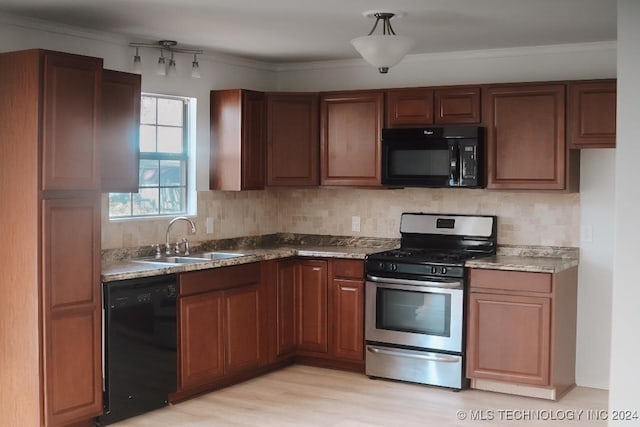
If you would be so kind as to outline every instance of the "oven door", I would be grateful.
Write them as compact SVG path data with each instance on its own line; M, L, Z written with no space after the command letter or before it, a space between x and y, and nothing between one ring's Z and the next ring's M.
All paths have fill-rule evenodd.
M424 281L384 278L368 275L366 285L365 326L365 339L369 342L383 343L427 349L461 353L463 338L463 284L462 279Z

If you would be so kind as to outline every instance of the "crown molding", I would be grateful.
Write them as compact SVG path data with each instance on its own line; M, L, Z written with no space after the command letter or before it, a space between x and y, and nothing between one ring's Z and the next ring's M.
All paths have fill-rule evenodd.
M489 49L417 54L409 54L400 63L423 63L464 59L483 58L498 58L556 54L564 54L584 52L609 51L617 52L617 41L603 41L599 42L534 46L529 46ZM297 71L319 69L325 69L346 68L364 66L371 66L361 58L355 59L291 63L278 63L275 71Z
M97 31L95 30L51 22L34 18L29 18L4 12L0 12L0 24L44 32L117 45L126 48L130 48L129 42L145 42L154 43L154 40L132 40L127 37L113 33ZM198 55L200 60L204 60L266 71L277 72L277 64L243 58L231 55L205 50L203 53Z

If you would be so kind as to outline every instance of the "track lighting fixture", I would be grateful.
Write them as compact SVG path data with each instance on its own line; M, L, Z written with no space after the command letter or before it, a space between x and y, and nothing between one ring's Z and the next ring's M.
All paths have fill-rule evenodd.
M177 42L172 40L162 40L155 43L130 43L129 45L136 48L133 64L134 72L141 73L141 58L139 54L139 48L149 48L158 49L160 52L156 68L156 74L164 76L175 76L177 72L176 62L174 58L174 53L184 53L193 54L193 58L191 76L194 78L200 78L200 73L197 55L202 54L204 51L197 49L188 49L177 47ZM169 53L169 57L168 64L164 55L165 50Z

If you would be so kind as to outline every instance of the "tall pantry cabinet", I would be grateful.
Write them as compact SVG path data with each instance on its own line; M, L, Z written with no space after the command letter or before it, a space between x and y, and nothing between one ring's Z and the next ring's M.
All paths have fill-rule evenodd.
M0 54L0 227L3 239L0 249L0 364L2 371L0 375L0 414L3 425L28 426L63 426L83 423L100 414L102 410L100 272L100 178L98 160L98 140L101 94L102 59L41 50L30 50Z

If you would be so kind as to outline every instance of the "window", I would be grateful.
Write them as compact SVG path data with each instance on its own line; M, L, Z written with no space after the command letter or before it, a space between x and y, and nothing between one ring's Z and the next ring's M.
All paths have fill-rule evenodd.
M195 203L195 191L190 191L193 186L193 179L190 175L190 165L194 157L189 155L194 142L195 99L161 95L143 94L141 100L139 180L139 193L109 193L109 218L150 217L168 215L186 214L196 210L191 208Z

